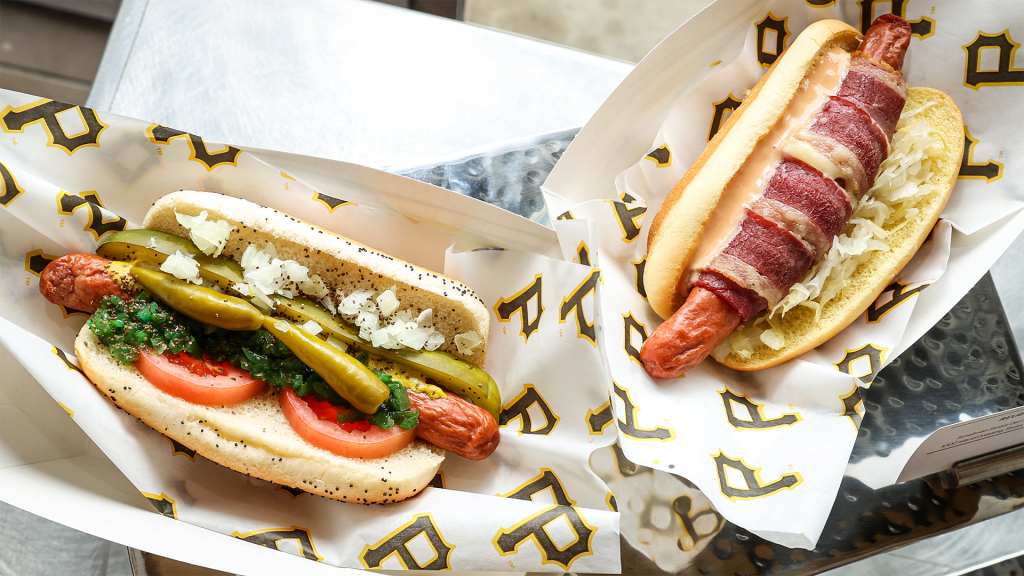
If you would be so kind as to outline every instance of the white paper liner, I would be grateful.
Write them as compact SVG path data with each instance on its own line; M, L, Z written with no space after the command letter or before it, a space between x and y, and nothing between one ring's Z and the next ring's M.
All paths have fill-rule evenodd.
M555 241L552 231L496 208L429 185L355 165L299 158L296 165L330 175L338 186L317 189L248 153L136 120L75 107L45 115L52 102L9 91L0 91L0 115L6 135L0 146L4 183L0 216L0 270L0 340L161 514L294 555L300 572L305 558L339 566L395 569L428 567L460 570L617 572L619 568L618 514L610 509L607 486L587 467L591 451L614 440L613 434L591 435L586 410L607 396L599 348L569 332L557 318L560 301L592 273L591 268L531 253L489 250L447 255L453 237L469 248L503 246L541 251ZM514 327L520 316L505 324L492 315L488 370L500 386L504 405L501 444L488 460L473 463L449 454L434 482L445 489L429 488L413 499L381 507L346 504L244 476L193 454L109 403L76 368L72 342L87 316L47 303L38 292L38 272L47 259L69 252L94 252L97 240L117 229L136 227L153 201L177 189L208 190L243 197L338 232L412 262L440 270L471 285L490 307L543 276L543 317L527 342ZM29 453L4 462L5 468L39 461ZM39 454L44 459L81 457L77 451ZM596 294L580 305L593 318ZM384 209L351 202L355 197L376 203Z
M630 354L661 322L640 293L637 270L644 257L650 222L662 201L707 144L716 106L729 97L739 101L764 71L756 49L767 44L757 29L777 29L788 46L810 22L833 17L860 27L862 3L842 2L820 7L797 0L751 3L717 2L675 32L641 62L581 132L543 186L550 210L595 225L596 246L589 246L592 262L602 270L601 313L621 447L630 461L682 476L696 484L728 520L773 542L792 547L814 548L834 501L864 411L858 387L867 387L876 373L933 325L966 293L1024 227L1021 164L1010 162L1011 150L1020 146L1022 84L965 86L966 47L983 33L998 34L1006 29L1011 3L993 4L982 10L956 4L910 6L905 16L918 29L934 32L912 39L904 71L909 84L939 88L954 97L975 140L972 163L992 168L991 178L961 178L930 240L895 278L910 295L871 324L864 315L821 347L776 368L750 373L732 372L709 359L677 381L652 380ZM874 486L894 482L909 454L875 475ZM875 307L884 307L895 296L892 289L882 293ZM672 156L651 154L664 146Z

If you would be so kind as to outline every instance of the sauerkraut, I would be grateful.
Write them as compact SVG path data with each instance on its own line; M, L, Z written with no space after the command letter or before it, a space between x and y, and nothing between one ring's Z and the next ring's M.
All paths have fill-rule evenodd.
M758 345L763 344L777 351L787 343L780 319L797 305L811 308L815 313L815 321L820 320L822 306L840 295L859 265L869 260L874 252L890 250L886 240L890 235L920 216L916 205L935 188L929 183L934 167L932 158L941 152L944 145L923 119L922 112L933 104L928 104L915 110L904 112L897 126L891 145L892 152L882 164L873 186L859 201L844 233L835 238L830 249L770 312L762 314L750 322L740 331L734 333L711 354L721 360L731 352L747 360Z

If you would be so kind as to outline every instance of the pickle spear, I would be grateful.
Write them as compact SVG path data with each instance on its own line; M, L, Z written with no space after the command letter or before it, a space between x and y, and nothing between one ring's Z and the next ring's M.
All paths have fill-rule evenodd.
M391 392L384 383L361 362L302 329L283 320L264 316L262 326L280 340L304 363L323 378L327 384L346 400L350 402L355 409L368 414L374 414L383 402L389 398Z
M164 263L167 257L179 251L184 255L194 258L199 265L199 274L206 281L217 284L223 289L230 289L237 283L244 283L242 268L238 263L224 258L214 258L203 253L188 239L164 232L141 229L133 229L115 233L106 239L97 250L98 255L111 260L118 261L147 262L158 266Z
M139 285L157 299L163 302L176 311L201 322L229 330L238 331L252 331L261 328L264 315L250 303L239 298L218 292L214 289L188 283L170 275L145 268L141 266L133 266L129 272Z
M422 373L450 391L487 410L497 421L501 405L500 394L496 383L485 371L446 352L407 349L391 350L374 347L360 337L352 330L341 324L326 310L314 301L303 298L290 299L279 296L272 296L276 303L275 311L299 324L311 320L319 324L327 333L360 350Z

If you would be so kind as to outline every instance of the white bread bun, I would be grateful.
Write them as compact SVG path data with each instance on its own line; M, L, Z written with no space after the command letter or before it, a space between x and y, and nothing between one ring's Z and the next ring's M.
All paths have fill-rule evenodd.
M918 215L901 228L893 232L900 222L891 222L882 227L890 233L884 241L891 248L887 251L875 251L867 262L861 264L847 281L847 287L822 307L820 319L815 322L814 311L799 305L786 313L781 322L786 341L782 348L775 350L763 344L754 349L750 358L744 359L732 352L720 363L737 370L750 371L772 367L796 357L822 344L857 319L893 280L898 272L906 265L924 242L935 225L955 185L964 148L964 131L961 113L952 99L943 92L929 88L911 88L905 107L907 111L920 109L929 105L920 115L943 144L941 154L930 156L934 167L929 181L935 188L914 206L919 210Z
M820 56L836 45L850 52L859 46L861 34L846 23L835 20L823 20L808 26L765 73L668 196L652 222L648 240L648 253L644 277L644 284L650 305L663 319L667 319L684 303L686 295L677 293L676 289L685 266L696 248L702 233L728 184L753 151L755 147L777 124L809 72Z
M397 502L418 494L434 476L444 458L444 450L417 439L403 450L384 458L365 460L342 457L311 445L299 436L289 424L280 408L275 387L241 404L219 407L197 405L165 393L144 379L133 366L120 364L98 340L86 324L75 341L75 352L85 374L113 403L159 432L217 463L245 474L333 499L367 504Z
M432 308L434 327L446 337L446 343L439 348L479 366L484 366L489 325L489 311L472 290L460 282L393 257L336 234L249 201L210 192L182 191L166 195L156 202L145 217L142 227L188 238L188 230L177 222L173 211L194 216L206 209L210 221L227 220L233 230L221 255L239 262L250 243L261 249L271 242L281 259L294 260L309 268L309 274L318 274L330 289L342 289L347 294L357 290L370 290L378 294L395 285L402 309L412 309L414 318L423 310ZM470 355L460 354L454 343L455 335L475 330L483 342Z

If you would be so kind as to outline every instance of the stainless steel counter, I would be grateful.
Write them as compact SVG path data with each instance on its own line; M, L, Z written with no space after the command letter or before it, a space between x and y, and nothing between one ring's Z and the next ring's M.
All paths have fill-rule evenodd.
M265 1L125 0L87 105L192 132L217 141L381 166L475 196L543 222L534 191L575 131L560 129L582 125L631 68L626 64L514 36L360 0ZM612 449L596 452L592 464L624 503L633 495L645 494L638 508L623 506L623 572L628 573L816 573L1024 506L1024 483L1020 472L955 490L934 490L920 480L875 491L847 476L818 551L792 551L770 544L724 521L686 480L633 465ZM952 402L963 395L979 413L1024 403L1020 380L1021 361L991 280L987 278L947 318L921 347L922 355L940 345L985 347L992 355L963 369L978 369L977 390L956 385L969 379L931 379L944 384ZM889 425L898 404L901 416L909 412L914 390L905 385L910 370L934 370L936 364L896 361L863 397L868 411L852 461L879 454L913 431ZM670 538L646 525L655 506L661 506L677 535ZM941 425L943 415L916 413L905 422L923 429L925 420ZM518 144L482 148L475 153L440 155L518 138ZM993 332L982 334L973 326L982 313ZM930 374L910 374L910 381L921 382ZM549 137L523 140L523 136L551 132ZM560 149L542 147L555 141Z

